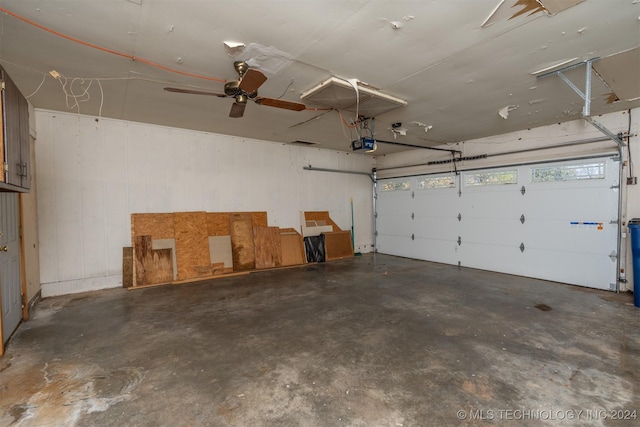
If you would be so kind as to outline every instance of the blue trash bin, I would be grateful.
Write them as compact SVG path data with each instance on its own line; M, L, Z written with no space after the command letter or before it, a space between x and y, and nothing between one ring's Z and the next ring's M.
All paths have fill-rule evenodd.
M634 304L636 307L640 307L640 218L634 218L627 222L627 225L630 231L633 266L634 298Z

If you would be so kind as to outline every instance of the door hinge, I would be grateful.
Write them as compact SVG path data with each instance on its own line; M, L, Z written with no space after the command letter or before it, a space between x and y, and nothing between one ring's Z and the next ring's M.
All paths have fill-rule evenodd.
M609 256L610 258L614 263L616 261L618 257L616 252L614 249L613 252L612 250Z
M520 251L523 252L525 251L525 247L524 243L520 243L522 244L519 247Z
M1 83L1 89L4 90L5 90L5 83L3 80Z

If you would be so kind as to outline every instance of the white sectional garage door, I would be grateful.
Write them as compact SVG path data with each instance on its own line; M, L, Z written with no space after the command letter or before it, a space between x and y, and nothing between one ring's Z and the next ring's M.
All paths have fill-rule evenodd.
M382 253L526 276L602 289L615 289L617 273L617 256L619 176L619 162L610 157L461 172L458 176L451 174L417 176L378 180L376 209L377 251Z

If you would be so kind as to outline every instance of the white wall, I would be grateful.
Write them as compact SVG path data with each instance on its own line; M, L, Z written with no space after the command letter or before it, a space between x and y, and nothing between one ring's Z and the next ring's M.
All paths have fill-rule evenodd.
M304 166L371 172L376 159L366 155L287 145L173 128L41 110L36 110L37 141L36 148L36 171L38 178L38 218L42 291L43 297L122 285L122 247L131 245L130 213L190 211L267 211L270 226L300 228L299 211L328 211L342 229L351 229L350 198L354 201L356 251L370 252L372 243L372 183L367 176L302 170Z
M617 144L606 138L600 131L584 120L576 120L570 122L499 135L440 147L462 151L463 156L491 155L485 159L465 161L457 164L458 168L479 168L538 161L585 156L617 151ZM445 172L453 171L453 164L408 166L452 158L449 153L421 149L377 157L378 178L417 174ZM622 290L633 290L632 260L627 233L626 220L640 216L640 185L627 186L623 179L622 186L623 216L621 261L621 277L626 278L629 282L620 284ZM632 172L637 178L640 174L640 145L638 137L640 130L640 108L631 110L631 160L634 167ZM622 133L626 134L629 127L629 115L626 111L595 117L596 121L604 125L615 134ZM501 156L490 156L494 154L556 145L555 149L526 152ZM602 137L602 142L561 147L562 144ZM623 154L625 160L623 169L624 177L628 176L629 171L628 158L629 151L625 148Z

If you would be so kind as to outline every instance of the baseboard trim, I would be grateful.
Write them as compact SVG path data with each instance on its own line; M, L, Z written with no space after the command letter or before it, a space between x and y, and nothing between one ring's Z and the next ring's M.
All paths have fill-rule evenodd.
M78 293L103 289L119 287L122 287L122 274L107 276L93 278L81 279L66 281L46 283L41 283L41 297L44 298L55 296Z

